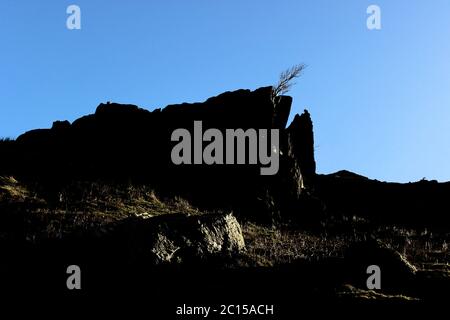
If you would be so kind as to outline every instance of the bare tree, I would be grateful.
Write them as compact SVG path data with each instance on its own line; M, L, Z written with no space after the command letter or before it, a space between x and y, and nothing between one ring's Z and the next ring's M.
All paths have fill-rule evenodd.
M296 83L291 81L295 80L294 79L299 77L303 72L306 67L306 64L297 64L288 69L284 71L280 74L280 78L276 86L273 86L271 96L272 102L275 108L278 102L278 97L288 92L292 86Z

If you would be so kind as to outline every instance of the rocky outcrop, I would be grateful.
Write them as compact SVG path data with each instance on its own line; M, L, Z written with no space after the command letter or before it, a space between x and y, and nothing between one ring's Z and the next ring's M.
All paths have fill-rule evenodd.
M395 250L390 248L380 241L371 239L366 241L358 242L350 246L345 253L345 258L346 262L349 266L347 271L352 282L360 288L367 289L365 281L369 276L366 272L368 267L372 265L379 266L381 273L381 288L383 291L390 292L402 293L411 291L415 284L415 276L417 271L416 267L409 263L405 257Z
M187 216L183 214L168 214L148 219L131 219L123 222L110 236L117 240L118 247L128 244L124 251L131 260L141 260L148 261L153 265L172 263L188 263L201 260L209 260L215 258L228 257L241 252L246 248L240 225L232 214L206 214L198 216Z
M288 136L291 142L293 155L298 162L303 178L305 186L313 186L314 179L316 172L316 166L314 154L314 140L312 120L308 111L306 109L302 115L296 115L287 130Z
M446 230L445 228L450 224L450 217L447 213L450 208L448 200L450 193L450 182L440 183L436 181L428 181L424 180L410 183L393 183L374 180L345 170L327 175L316 175L315 194L325 203L328 213L337 216L357 216L378 223L392 223L408 227L433 227Z
M71 124L66 121L56 121L51 129L34 130L21 135L14 143L14 149L7 164L0 158L0 171L6 169L19 178L35 180L39 179L40 183L54 186L73 180L86 180L99 179L128 181L129 179L151 185L162 193L181 196L200 208L232 210L238 215L243 212L270 222L283 208L296 202L307 182L311 181L315 170L314 164L312 123L308 113L296 117L290 127L286 129L292 102L292 97L281 96L275 109L271 99L272 87L263 87L254 91L240 90L224 93L200 103L170 105L163 109L156 109L151 112L133 105L125 105L112 103L100 104L95 113L76 120ZM280 129L280 164L278 173L274 176L260 176L261 164L251 165L174 165L171 160L171 151L175 143L170 140L174 129L185 128L192 131L194 121L202 121L203 132L209 128L223 129Z

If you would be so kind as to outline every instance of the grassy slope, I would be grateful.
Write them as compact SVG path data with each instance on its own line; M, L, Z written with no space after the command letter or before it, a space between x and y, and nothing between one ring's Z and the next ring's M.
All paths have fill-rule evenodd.
M206 214L193 207L185 200L178 198L160 199L152 189L146 186L126 185L111 185L98 182L78 182L57 190L50 191L31 186L26 186L11 177L0 177L0 218L3 226L7 226L9 218L16 213L24 215L26 241L35 242L42 238L61 238L70 233L85 230L101 229L129 217L139 217L143 219L154 216L181 212L190 215ZM342 258L344 250L353 242L373 236L383 241L401 253L410 261L422 270L431 270L450 274L450 255L447 244L450 240L450 234L436 234L429 230L410 230L393 226L375 226L363 219L354 217L338 220L328 217L326 221L321 222L322 227L316 230L303 230L285 225L274 226L260 225L247 221L242 221L243 234L246 242L246 252L236 259L234 267L274 267L302 261L309 263L331 258ZM387 299L387 296L375 295L348 287L343 292L344 297L350 295L366 299ZM8 236L8 232L15 232L4 227L0 231L0 239Z

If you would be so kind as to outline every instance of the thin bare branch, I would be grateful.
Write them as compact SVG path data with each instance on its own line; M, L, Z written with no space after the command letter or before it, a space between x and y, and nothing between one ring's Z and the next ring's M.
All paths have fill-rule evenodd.
M286 94L295 83L293 80L301 75L306 67L306 64L297 64L288 69L284 71L280 74L280 78L276 86L273 87L272 92L272 101L275 107L277 103L277 98L281 95Z

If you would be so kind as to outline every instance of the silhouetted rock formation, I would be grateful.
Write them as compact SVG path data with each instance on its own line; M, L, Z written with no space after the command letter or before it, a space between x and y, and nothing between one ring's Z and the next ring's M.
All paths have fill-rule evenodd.
M450 195L450 182L444 183L439 183L435 181L422 181L411 183L389 183L372 180L360 175L345 170L328 175L316 175L315 194L325 203L328 213L340 216L356 216L368 219L374 223L392 223L412 227L422 227L431 226L448 229L450 221L449 211L450 207L448 200Z
M314 145L313 124L309 113L306 109L303 114L299 116L297 113L287 130L289 137L293 147L293 154L301 169L305 186L312 186L316 172L316 166L314 154Z
M45 187L56 190L68 182L81 180L132 181L150 185L158 191L169 196L179 195L202 209L220 209L232 211L237 215L269 222L285 217L291 220L314 216L323 211L324 203L328 213L361 216L368 218L375 222L390 222L415 225L448 225L448 196L450 192L450 184L424 181L410 184L386 183L375 181L344 171L331 175L316 175L316 165L314 157L314 144L313 125L308 111L296 116L286 129L292 102L292 97L281 96L275 109L271 100L271 87L263 87L254 91L242 90L224 93L200 103L171 105L151 112L132 105L110 103L99 105L95 113L79 118L71 124L67 121L55 121L51 129L40 129L26 132L15 141L0 141L0 173L16 176L23 181L37 181ZM274 128L280 130L280 156L278 174L271 176L260 176L260 165L174 165L171 160L171 150L176 143L171 141L171 134L175 129L185 128L191 131L195 120L202 120L203 132L209 128L226 129Z
M360 288L367 288L365 280L369 277L366 272L368 266L377 265L381 271L381 286L384 291L397 293L410 291L413 286L417 269L407 261L405 257L398 252L388 247L380 241L370 240L359 242L352 245L346 250L345 256L346 262L349 266L347 269L348 274L351 279L352 283L356 285Z
M296 116L287 129L292 97L281 96L275 109L271 100L271 86L254 90L227 92L201 103L172 105L151 112L132 105L109 103L99 105L95 112L73 122L55 121L51 129L33 130L23 134L16 141L0 140L0 278L5 280L21 294L42 288L66 291L66 267L74 263L83 267L83 292L119 290L120 294L134 292L136 287L144 288L146 301L150 292L159 297L180 293L182 304L192 292L201 292L207 300L212 292L224 301L230 297L228 288L243 299L255 295L262 302L271 291L275 300L289 300L294 307L298 301L315 295L320 298L336 295L335 287L346 284L347 290L337 296L404 300L402 293L431 300L447 298L449 282L447 242L450 184L428 181L406 184L378 182L345 170L329 175L316 175L313 125L308 111ZM192 129L195 120L202 120L203 131L209 128L226 129L280 129L279 172L272 176L261 176L259 165L173 165L171 158L171 133L178 128ZM373 264L381 266L382 291L369 294L365 289L366 267ZM373 237L391 238L390 247L376 241L352 242ZM418 236L428 224L434 228L427 237ZM436 242L427 250L422 250L422 243ZM402 230L407 223L419 230ZM403 257L417 264L417 271ZM262 224L274 221L282 223L269 226ZM383 290L395 294L390 297ZM273 266L260 269L255 266Z
M221 208L234 210L238 215L241 211L253 212L262 219L272 220L278 216L282 207L288 207L297 201L302 191L304 175L311 182L315 171L312 124L308 113L295 117L294 123L286 130L292 101L291 97L281 96L275 109L271 100L271 87L263 87L254 91L240 90L225 93L201 103L170 105L162 110L147 111L136 106L111 103L99 105L95 113L78 119L71 124L66 121L56 121L50 129L32 130L18 137L12 149L8 148L7 160L0 160L0 171L14 174L24 179L40 181L54 187L71 180L90 179L132 180L152 185L160 191L185 197L198 206L208 208ZM203 132L209 128L221 129L280 129L280 170L276 176L260 176L260 165L173 165L171 159L171 150L175 143L171 141L171 133L178 128L185 128L191 131L195 120L202 120Z

